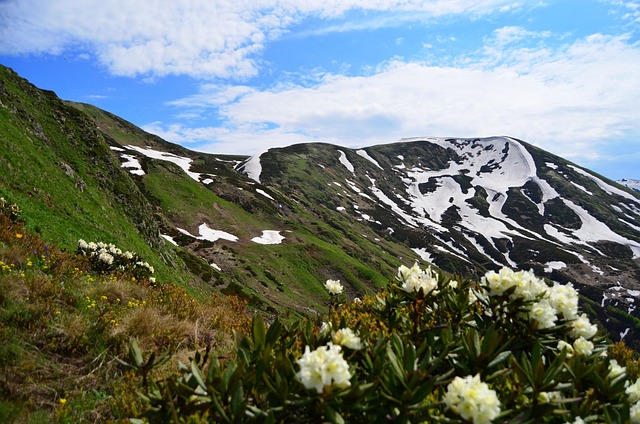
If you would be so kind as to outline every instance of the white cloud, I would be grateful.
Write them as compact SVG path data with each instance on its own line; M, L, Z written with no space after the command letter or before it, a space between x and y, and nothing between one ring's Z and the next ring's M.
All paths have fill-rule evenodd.
M398 20L417 19L421 16L437 16L457 14L477 16L500 10L511 2L507 0L332 0L193 0L181 2L170 0L147 2L123 0L6 0L0 3L0 54L46 53L55 55L72 50L81 55L91 53L114 74L126 76L162 76L170 74L181 74L199 77L226 77L243 78L255 75L258 71L256 59L266 43L286 32L291 25L312 17L335 20L351 10L387 12L384 25L391 25Z
M596 34L555 49L543 48L539 50L517 47L503 49L497 66L491 49L482 50L482 55L465 58L463 66L430 66L424 63L390 62L369 76L352 76L325 74L316 84L301 86L290 85L263 91L241 87L231 91L217 86L208 99L206 92L173 103L184 105L212 106L225 121L225 129L208 129L204 138L195 130L180 129L173 140L212 142L206 149L215 152L239 153L237 141L251 140L256 149L296 142L319 140L352 147L389 142L412 136L470 136L511 135L533 143L562 156L587 160L606 159L602 145L627 138L629 143L640 143L634 135L640 133L640 110L636 107L640 92L640 47L623 36L616 37ZM219 93L233 93L224 97Z

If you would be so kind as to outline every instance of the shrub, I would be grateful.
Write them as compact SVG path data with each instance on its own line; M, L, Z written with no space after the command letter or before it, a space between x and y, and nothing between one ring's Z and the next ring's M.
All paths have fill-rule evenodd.
M143 261L141 257L136 253L127 251L123 251L111 243L107 244L103 242L87 242L82 239L78 240L78 253L88 258L94 270L98 272L107 273L116 273L127 274L139 280L153 278L154 268L147 262Z
M577 294L571 285L548 284L529 272L505 270L487 273L479 282L465 281L416 267L401 267L395 281L375 296L365 297L362 301L337 305L320 328L306 320L286 326L277 320L267 328L260 316L254 317L250 335L239 338L235 357L223 361L207 352L195 354L188 365L181 365L177 374L159 381L147 381L143 389L148 408L143 417L160 421L199 419L220 422L468 422L479 423L498 422L640 422L640 382L631 384L624 367L606 356L608 346L585 315L579 313ZM332 283L326 289L337 292Z
M9 218L12 222L16 223L21 221L21 211L18 205L10 202L3 197L0 197L0 214L4 215Z

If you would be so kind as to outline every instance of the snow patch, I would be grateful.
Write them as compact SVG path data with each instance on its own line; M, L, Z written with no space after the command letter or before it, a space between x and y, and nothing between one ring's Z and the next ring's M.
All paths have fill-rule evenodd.
M178 246L177 242L170 236L166 234L160 234L160 236L172 244L176 246Z
M257 187L256 192L270 199L275 201L275 199L263 190L258 188Z
M546 264L546 268L545 266L544 270L546 273L550 273L554 270L559 270L567 267L566 263L559 261L552 261L547 263Z
M624 197L633 201L637 203L638 199L631 194L610 185L593 175L581 169L571 165L569 165L573 170L582 175L590 179L596 183L602 190L609 194L615 194Z
M627 335L630 330L630 328L626 328L623 332L620 333L620 340L623 340L626 335Z
M379 164L379 163L370 156L369 155L366 151L361 149L356 151L357 154L366 159L372 163L379 168L379 169L384 170Z
M202 183L206 185L210 184L214 182L214 180L210 178L205 178L207 179L202 180Z
M260 244L268 245L277 244L281 244L285 237L280 235L280 231L266 230L262 230L262 236L252 238L251 241Z
M222 269L216 264L212 262L211 264L210 262L210 266L218 271L222 271Z
M121 167L127 169L131 174L138 175L145 175L145 173L142 169L141 165L138 159L133 155L122 154L121 157L127 161L122 163Z
M339 159L342 165L350 171L351 173L355 173L355 171L353 166L349 161L346 155L343 150L339 150L337 151L341 154Z
M184 170L187 175L196 181L200 181L201 174L192 172L190 170L192 159L175 155L175 154L164 152L158 151L148 148L143 148L136 146L132 145L128 145L127 148L128 149L136 151L150 158L172 162Z
M239 170L247 175L251 179L260 184L260 177L262 169L260 158L263 153L267 153L264 151L254 155L241 165L240 164Z
M593 193L589 191L584 187L572 181L570 181L572 185L573 185L581 190L586 193L590 195L593 195Z
M199 240L207 240L213 242L222 239L234 242L238 241L238 237L234 235L224 231L212 229L205 223L203 223L198 228L200 236L195 236L186 230L181 228L177 228L177 230L184 234Z
M412 248L413 251L424 261L431 263L433 263L433 258L430 253L425 249L427 248Z

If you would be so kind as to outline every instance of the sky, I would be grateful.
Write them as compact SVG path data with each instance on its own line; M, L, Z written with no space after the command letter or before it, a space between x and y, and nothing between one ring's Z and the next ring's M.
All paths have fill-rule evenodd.
M62 99L89 103L111 112L152 133L193 150L215 153L252 155L273 147L317 141L355 148L391 143L412 137L483 137L505 135L523 140L613 179L640 177L640 0L145 0L0 0L0 61L42 89L54 90Z

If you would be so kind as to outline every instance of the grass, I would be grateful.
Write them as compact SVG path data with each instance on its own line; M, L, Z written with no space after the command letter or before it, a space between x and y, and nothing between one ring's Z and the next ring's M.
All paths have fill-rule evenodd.
M245 302L233 297L211 296L205 299L197 299L180 286L167 281L137 280L126 274L96 272L86 257L67 252L47 243L36 233L25 228L23 222L12 220L0 212L0 422L58 422L62 423L117 420L139 414L142 404L134 389L140 382L120 366L115 358L124 358L129 340L134 339L145 349L169 353L171 360L167 367L175 366L178 360L185 360L194 350L209 346L221 355L227 354L233 345L233 331L246 332L250 319Z

